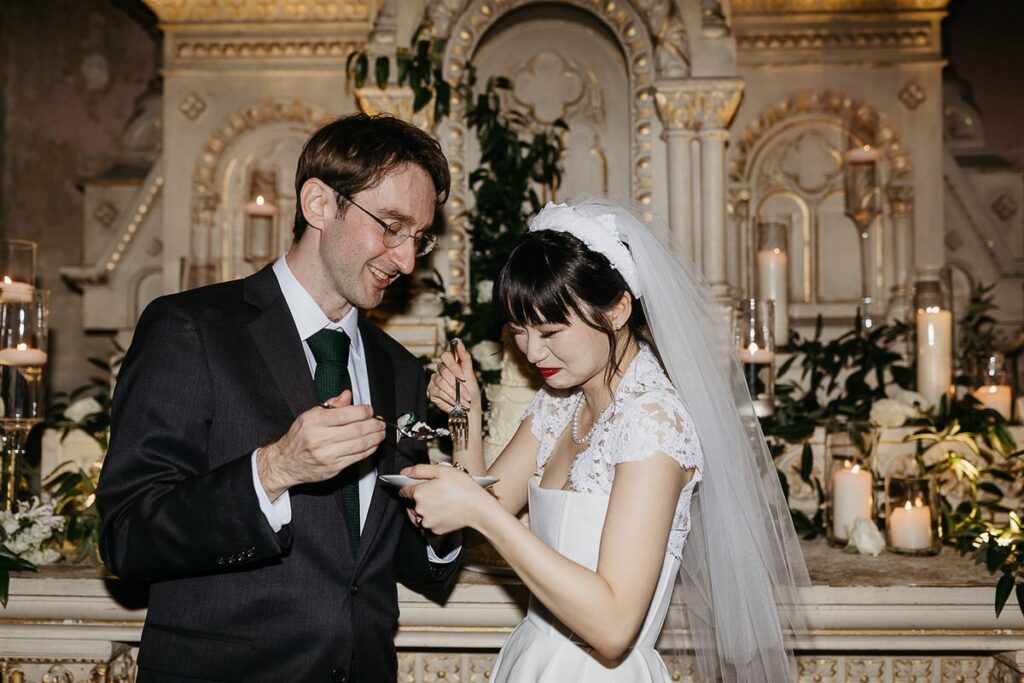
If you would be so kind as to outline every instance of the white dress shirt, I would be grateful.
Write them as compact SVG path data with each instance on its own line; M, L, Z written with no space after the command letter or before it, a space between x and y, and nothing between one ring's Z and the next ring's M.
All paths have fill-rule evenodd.
M316 361L306 340L315 333L324 328L343 331L351 340L348 361L348 369L352 384L353 404L371 404L364 349L358 326L358 310L354 307L339 321L335 322L330 320L313 298L297 280L287 264L285 256L281 256L272 267L300 336L311 375L315 373ZM253 479L261 510L276 533L291 520L290 494L286 491L276 500L271 502L259 480L255 451L252 455L252 467ZM376 468L370 459L365 459L355 466L360 468L359 489L359 501L360 529L364 527L377 480ZM439 559L428 544L428 558L434 562L451 562L459 555L460 548Z

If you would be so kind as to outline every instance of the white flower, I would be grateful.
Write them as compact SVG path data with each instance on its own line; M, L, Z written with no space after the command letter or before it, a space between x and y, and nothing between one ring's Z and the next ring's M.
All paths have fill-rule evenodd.
M900 388L894 392L892 398L908 407L911 410L913 410L913 414L907 417L915 417L919 416L920 412L930 408L931 404L920 394L913 391Z
M95 398L87 397L76 401L70 404L65 411L64 415L68 419L79 424L86 416L102 411L104 409Z
M488 371L501 369L501 353L502 349L501 345L497 342L489 340L484 340L473 346L471 350L471 354L482 370Z
M879 555L885 547L885 540L875 524L866 519L858 518L849 529L849 538L847 549L854 550L859 553L875 556Z
M477 303L485 304L491 302L493 297L493 280L481 280L477 285L476 296L477 294Z
M881 427L890 428L895 428L903 426L908 416L906 408L904 404L896 399L879 399L872 404L870 412L870 420Z

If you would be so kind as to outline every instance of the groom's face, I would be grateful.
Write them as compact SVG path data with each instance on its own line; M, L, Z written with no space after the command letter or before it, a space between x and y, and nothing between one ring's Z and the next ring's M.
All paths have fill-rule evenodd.
M387 174L379 185L362 191L350 197L359 207L342 200L334 220L329 220L320 242L320 255L335 291L350 304L362 309L374 308L380 303L387 287L401 275L411 273L415 264L415 239L408 239L397 247L389 248L383 243L384 229L372 216L376 217L396 230L415 236L429 229L433 223L436 193L429 175L420 166L405 164Z

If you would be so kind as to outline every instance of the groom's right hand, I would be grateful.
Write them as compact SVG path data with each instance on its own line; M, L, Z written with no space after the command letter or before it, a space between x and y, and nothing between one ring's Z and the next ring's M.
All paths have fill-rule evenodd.
M352 405L352 393L347 390L327 403L330 407L316 406L298 416L286 434L277 441L261 448L257 454L257 469L260 482L272 502L293 486L330 479L344 469L364 459L373 453L384 438L386 428L383 422L373 417L371 406L365 405Z

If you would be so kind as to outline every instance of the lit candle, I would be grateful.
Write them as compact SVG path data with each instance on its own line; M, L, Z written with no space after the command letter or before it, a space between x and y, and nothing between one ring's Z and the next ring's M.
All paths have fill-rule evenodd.
M245 204L245 211L248 223L246 233L249 239L247 251L247 256L258 258L269 258L273 256L276 246L271 243L274 232L274 223L277 213L277 207L267 202L263 195L257 195L254 201Z
M1009 385L984 385L976 389L973 393L974 397L978 399L984 408L989 408L997 411L1007 420L1011 418L1012 402L1012 391Z
M868 145L864 145L863 147L852 149L844 153L844 160L848 163L865 163L878 161L881 156L879 151Z
M15 367L38 366L44 365L47 361L47 353L40 349L30 347L25 343L19 343L16 347L0 349L0 365L15 366Z
M755 344L751 344L750 347L739 349L739 356L741 362L746 363L760 365L767 365L773 363L775 355L773 351L765 349L761 349Z
M832 485L832 521L834 538L845 541L848 537L848 529L852 527L856 519L861 518L871 521L872 517L872 504L873 476L871 472L845 460L843 467L833 472Z
M34 288L30 283L12 280L12 278L5 275L3 278L3 282L0 286L0 303L32 303Z
M768 250L760 250L757 255L759 282L759 291L761 299L774 301L774 340L777 345L785 345L788 340L788 319L787 254L779 248Z
M771 397L766 393L768 379L762 376L762 372L772 372L768 367L773 363L775 355L774 351L759 348L755 342L746 347L741 347L738 352L740 361L744 364L744 373L752 401L755 415L759 417L766 417L772 415L774 411L774 407Z
M917 310L916 325L917 390L931 405L938 406L941 398L948 392L952 379L952 337L953 321L951 311L935 306Z
M929 507L921 505L919 500L914 506L908 499L903 507L894 508L891 512L889 522L890 540L892 547L909 550L920 550L930 548L932 544L931 511Z

